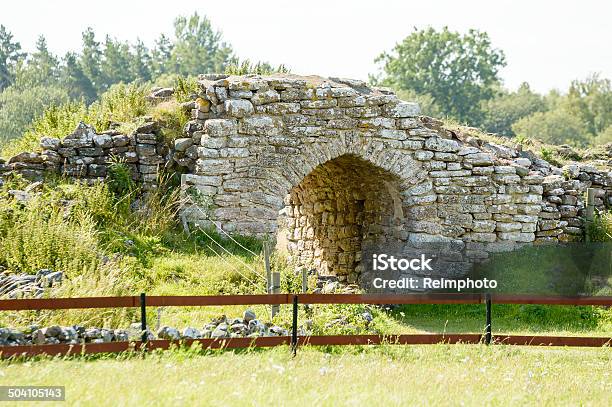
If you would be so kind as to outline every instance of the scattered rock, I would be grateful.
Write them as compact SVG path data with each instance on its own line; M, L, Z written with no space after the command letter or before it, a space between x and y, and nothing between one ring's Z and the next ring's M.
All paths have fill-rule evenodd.
M248 324L251 321L256 319L256 315L255 312L249 309L247 309L244 313L243 318L244 322Z

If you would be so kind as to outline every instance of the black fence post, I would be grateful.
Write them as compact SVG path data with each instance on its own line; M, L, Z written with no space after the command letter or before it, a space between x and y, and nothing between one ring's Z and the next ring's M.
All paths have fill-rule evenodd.
M293 356L296 356L297 348L297 340L298 318L298 296L294 294L293 299L293 313L292 330L291 345Z
M143 345L145 345L148 340L147 324L146 317L146 297L145 293L141 293L140 295L140 299L141 321L141 327L142 333L141 340Z
M491 296L488 292L485 296L486 312L486 320L485 339L485 343L486 345L490 345L492 338L491 314L491 304L492 306Z

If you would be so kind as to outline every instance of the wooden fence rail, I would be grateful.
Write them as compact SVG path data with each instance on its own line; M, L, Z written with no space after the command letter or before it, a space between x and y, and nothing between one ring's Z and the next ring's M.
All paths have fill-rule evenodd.
M146 306L198 306L291 304L296 295L300 304L457 304L477 304L485 302L485 294L417 294L399 295L379 294L259 294L255 295L224 295L202 296L146 296ZM99 297L20 299L0 300L0 311L15 310L41 310L136 307L140 307L140 296L126 296L124 297ZM612 296L544 296L522 295L492 294L490 299L497 304L522 304L594 306L612 306Z
M217 296L143 296L24 299L0 300L0 311L42 310L139 307L144 317L146 306L219 306L224 305L293 304L293 323L291 336L249 338L193 339L179 341L185 345L200 343L205 349L260 347L291 345L294 353L299 345L365 345L388 344L484 343L517 345L556 346L578 346L599 347L612 345L612 337L576 337L513 335L501 335L491 336L491 303L510 304L572 305L612 306L612 296L591 297L583 296L570 297L494 294L416 294L400 295L378 294L277 294ZM484 334L430 334L297 336L298 303L308 304L486 304L488 322ZM19 355L66 355L162 349L168 349L173 343L166 340L147 340L144 336L141 341L100 343L28 345L0 347L1 358ZM143 318L143 327L147 323Z

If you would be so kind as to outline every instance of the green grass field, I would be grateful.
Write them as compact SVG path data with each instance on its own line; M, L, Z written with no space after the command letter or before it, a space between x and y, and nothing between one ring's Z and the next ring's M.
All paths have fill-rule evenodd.
M146 405L150 406L187 405L259 406L264 405L318 405L322 406L389 405L393 406L416 405L583 405L604 406L612 404L612 348L593 349L571 348L560 349L472 345L397 346L386 345L378 347L301 348L293 359L287 347L263 350L199 352L191 350L172 350L141 357L42 360L0 364L0 385L66 385L66 400L69 405Z

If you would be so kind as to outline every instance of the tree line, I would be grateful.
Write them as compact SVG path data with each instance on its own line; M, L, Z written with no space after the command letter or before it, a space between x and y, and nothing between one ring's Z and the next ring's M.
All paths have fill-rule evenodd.
M414 31L390 51L382 53L376 60L381 66L380 72L370 76L370 83L394 88L402 99L419 101L424 114L449 119L508 137L534 138L552 144L568 144L581 147L612 142L612 81L595 74L583 80L574 80L564 93L554 90L544 95L534 92L526 82L513 92L504 88L498 71L507 64L504 52L494 47L486 33L475 30L462 34L444 28L440 30L430 28ZM164 86L171 85L178 76L192 76L202 73L230 72L234 73L286 71L284 67L273 67L267 63L250 64L247 60L240 63L232 48L207 18L197 14L175 18L173 35L162 34L149 49L141 40L131 43L108 36L100 40L91 27L82 32L82 46L79 52L69 52L60 57L49 51L45 37L39 37L35 51L29 54L23 51L20 44L4 26L0 25L0 143L19 137L35 118L41 115L47 107L78 101L90 104L117 83L154 83Z
M473 29L463 35L445 28L438 31L430 28L413 32L389 52L382 53L377 59L382 71L370 77L371 82L392 87L405 99L415 99L419 101L425 114L440 117L446 117L494 133L509 137L532 138L551 144L568 144L581 147L612 142L612 82L595 73L585 79L572 81L564 94L555 89L544 95L534 92L526 81L514 92L504 88L498 71L506 65L506 59L503 51L493 47L487 34Z
M256 71L262 73L287 70L282 66L274 67L264 61L253 65L247 60L240 61L229 44L223 41L221 33L214 29L209 19L196 13L188 17L175 18L173 35L162 34L149 49L140 39L133 43L116 39L108 35L102 40L98 39L92 28L87 28L82 34L82 47L80 52L69 52L60 57L50 52L44 35L39 37L35 51L30 54L26 53L5 26L0 25L0 143L19 137L35 118L41 115L47 107L60 105L73 101L82 101L87 104L92 103L115 84L136 82L157 84L161 86L173 85L178 76L186 77L207 73Z

